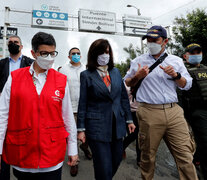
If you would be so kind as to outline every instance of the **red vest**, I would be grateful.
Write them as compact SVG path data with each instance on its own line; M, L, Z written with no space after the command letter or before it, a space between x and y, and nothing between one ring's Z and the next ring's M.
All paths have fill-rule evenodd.
M25 68L19 69L11 73L12 79L10 101L10 106L8 122L8 126L3 148L3 158L6 163L23 168L46 168L54 166L63 161L64 159L66 148L66 139L69 134L65 129L62 117L62 100L65 94L65 90L67 78L66 76L52 69L48 70L47 79L40 95L37 94L35 85L34 85L32 76L29 72L29 67Z

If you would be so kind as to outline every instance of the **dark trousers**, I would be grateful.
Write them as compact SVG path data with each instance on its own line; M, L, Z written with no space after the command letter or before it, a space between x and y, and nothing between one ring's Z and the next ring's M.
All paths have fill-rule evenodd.
M32 173L19 171L13 168L13 173L15 177L19 180L61 180L62 168L62 167L54 171L41 173Z
M207 110L196 110L192 115L193 119L194 119L192 123L192 128L194 133L195 139L197 146L197 154L199 155L200 163L203 175L205 180L207 180L207 157L206 153L207 147Z
M95 178L97 180L112 180L112 178L115 174L119 166L122 159L123 147L123 143L122 139L118 139L118 140L113 138L112 142L104 142L96 141L88 139L89 146L91 149L93 156L93 162L94 166Z
M136 127L135 131L134 132L130 134L129 131L128 126L127 128L128 136L125 137L123 143L123 149L125 150L129 145L130 144L135 140L136 140L136 150L137 158L137 162L140 162L140 158L141 152L138 146L138 134L139 130L138 121L136 116L136 112L131 112L132 114L134 124Z
M10 165L6 164L1 158L1 169L0 176L0 180L10 180Z

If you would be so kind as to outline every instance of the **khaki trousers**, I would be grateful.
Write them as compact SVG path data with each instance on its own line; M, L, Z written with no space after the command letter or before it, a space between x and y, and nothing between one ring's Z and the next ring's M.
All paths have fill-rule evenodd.
M180 180L198 180L195 168L192 162L195 149L195 144L193 139L189 132L188 126L184 118L184 114L182 108L175 103L160 105L156 105L143 103L139 103L139 107L137 111L137 115L139 120L139 144L141 151L141 165L140 163L142 179L145 180L152 180L154 175L155 163L156 153L159 146L160 142L163 138L174 158L176 163L179 174Z

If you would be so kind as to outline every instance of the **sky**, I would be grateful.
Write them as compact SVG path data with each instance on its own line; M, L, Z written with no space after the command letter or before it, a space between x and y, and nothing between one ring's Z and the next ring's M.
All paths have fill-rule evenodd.
M34 5L49 2L48 4L59 3L67 9L67 14L77 17L79 9L86 9L104 11L112 12L116 13L116 20L121 21L124 14L137 16L137 10L132 7L130 8L126 6L129 4L139 8L142 16L151 17L153 25L161 25L164 27L168 26L172 27L174 18L184 16L188 13L197 8L207 8L207 0L161 0L157 1L151 0L90 0L22 0L1 0L0 7L0 26L4 26L4 10L6 5L13 10L22 10L31 12L34 6ZM140 38L131 36L115 35L96 33L78 32L77 19L69 19L69 26L76 26L75 31L58 30L34 28L30 27L31 21L31 15L27 13L21 13L10 11L9 23L14 23L12 27L18 27L18 34L21 38L23 43L23 54L32 57L30 52L31 50L31 40L34 34L40 31L51 33L55 37L57 45L57 50L59 53L55 60L55 68L59 67L68 62L68 57L67 59L69 49L75 46L80 48L82 56L82 62L86 65L87 57L87 53L91 43L97 39L102 38L108 39L112 47L114 54L114 59L116 63L124 62L127 58L128 54L122 50L124 47L128 47L131 42L135 48L137 45L140 49L141 43ZM117 24L117 31L122 31L122 24ZM28 24L25 26L20 24Z

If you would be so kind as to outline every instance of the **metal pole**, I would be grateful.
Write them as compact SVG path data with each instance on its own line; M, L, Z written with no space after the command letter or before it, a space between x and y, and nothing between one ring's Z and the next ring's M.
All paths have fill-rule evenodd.
M5 7L5 12L4 25L3 40L3 58L5 58L6 54L6 40L7 32L7 28L9 25L9 20L8 22L9 18L9 14L10 8L9 7Z
M144 54L144 46L143 42L142 37L140 37L141 43L141 53Z

